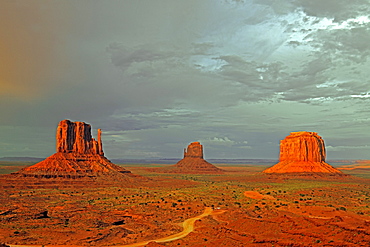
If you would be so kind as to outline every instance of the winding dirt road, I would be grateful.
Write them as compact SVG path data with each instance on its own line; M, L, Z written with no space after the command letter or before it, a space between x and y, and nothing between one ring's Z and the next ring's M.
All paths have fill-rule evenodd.
M133 244L118 246L116 247L138 247L143 246L151 242L155 242L160 243L167 242L175 240L182 238L186 236L194 230L194 227L195 221L207 216L212 215L220 214L225 212L225 210L219 210L215 211L211 208L210 207L206 207L204 212L200 215L186 220L182 223L183 227L184 228L182 232L165 237L153 240L150 240Z

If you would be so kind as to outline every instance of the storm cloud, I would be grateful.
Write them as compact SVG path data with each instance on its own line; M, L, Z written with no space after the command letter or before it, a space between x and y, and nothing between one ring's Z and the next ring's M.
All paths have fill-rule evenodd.
M164 158L181 157L181 150L191 141L201 141L205 146L206 158L277 158L279 141L292 131L305 130L318 132L328 144L328 158L346 158L369 159L366 148L370 141L368 107L370 96L370 33L369 2L365 0L347 1L342 0L310 1L296 0L210 1L63 1L53 2L40 0L32 1L4 1L0 10L1 32L0 65L0 156L47 156L54 152L54 130L61 119L81 120L103 130L104 151L111 158Z

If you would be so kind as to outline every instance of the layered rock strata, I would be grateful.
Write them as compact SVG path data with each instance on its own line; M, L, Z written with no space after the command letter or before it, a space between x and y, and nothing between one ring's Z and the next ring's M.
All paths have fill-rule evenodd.
M304 132L293 132L283 140L280 141L280 162L273 166L263 171L265 173L316 173L337 174L341 174L343 173L325 162L326 157L326 153L324 141L316 132Z
M101 134L102 133L100 129L98 131L98 140L92 138L90 125L83 122L72 122L68 120L62 120L57 127L56 140L56 150L57 152L44 160L32 166L23 169L15 174L25 177L46 178L67 178L69 179L84 178L111 177L115 179L120 179L133 176L130 171L112 163L105 157L102 147Z
M184 158L178 162L174 165L169 167L165 170L169 172L184 173L221 173L224 171L203 159L203 146L198 142L193 142L185 149L184 150Z

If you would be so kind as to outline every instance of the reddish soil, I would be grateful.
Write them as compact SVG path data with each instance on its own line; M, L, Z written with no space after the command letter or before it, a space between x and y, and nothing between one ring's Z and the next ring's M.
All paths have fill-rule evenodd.
M355 177L296 177L272 176L261 173L266 167L250 166L219 166L225 170L225 174L163 174L148 171L148 166L123 166L127 169L147 179L130 187L121 184L75 183L71 180L51 180L13 181L4 176L0 176L0 243L5 243L9 245L120 246L164 238L180 233L184 230L182 223L187 219L202 215L207 207L223 212L208 215L196 220L194 224L195 230L179 239L164 243L149 242L146 246L367 246L370 241L370 179Z
M256 199L264 199L273 200L276 199L272 196L268 195L263 195L258 192L254 191L245 191L244 194L247 198Z

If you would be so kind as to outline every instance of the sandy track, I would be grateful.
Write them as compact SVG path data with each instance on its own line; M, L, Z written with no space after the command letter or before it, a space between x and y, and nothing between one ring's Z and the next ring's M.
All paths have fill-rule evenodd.
M215 211L211 208L210 207L206 207L204 212L200 215L186 220L182 223L183 227L184 228L182 232L165 237L153 240L150 240L133 244L118 246L116 247L138 247L143 246L151 242L155 242L160 243L167 242L175 240L182 238L186 236L194 230L194 226L195 222L196 221L204 217L214 214L220 214L226 211L222 210L219 210Z

